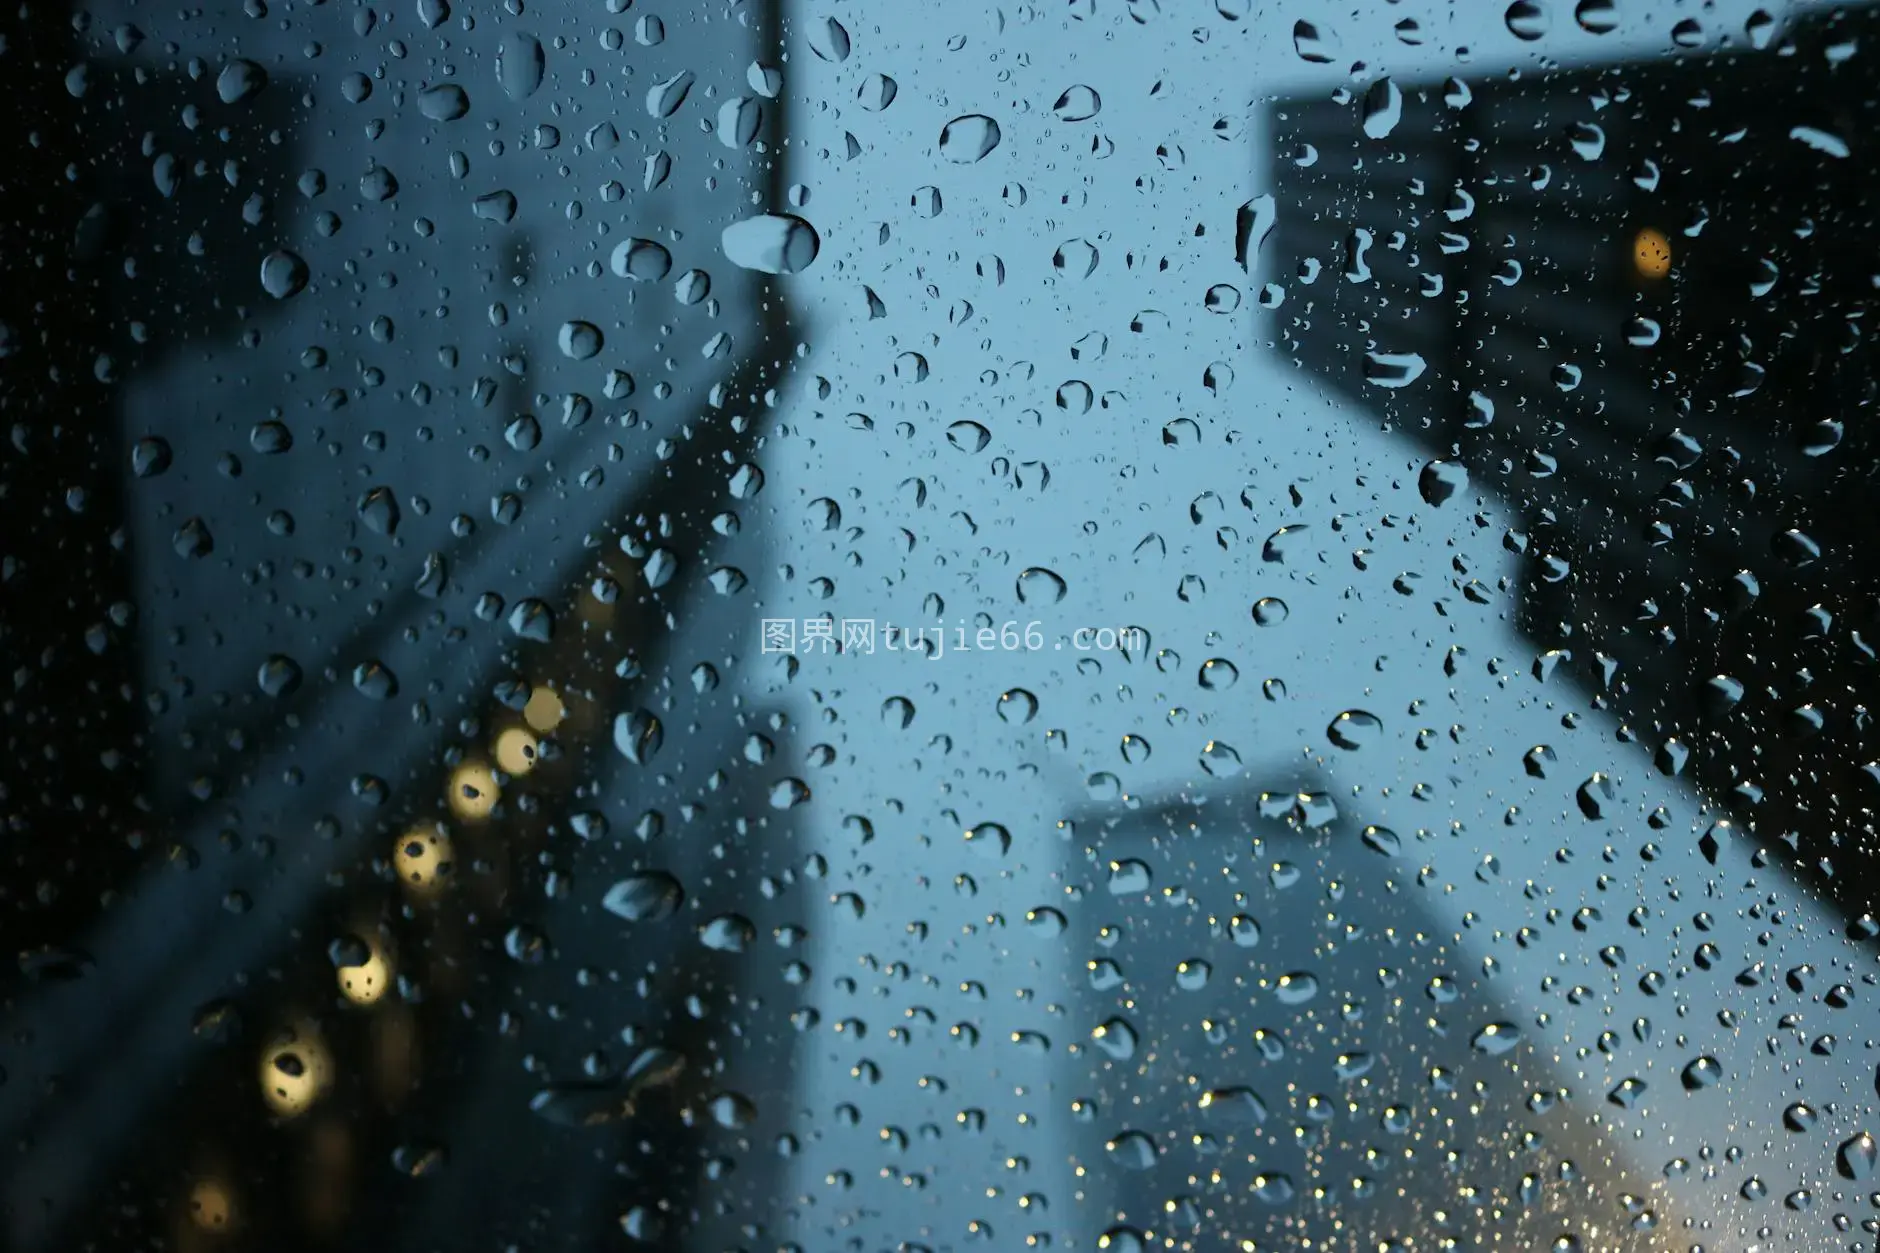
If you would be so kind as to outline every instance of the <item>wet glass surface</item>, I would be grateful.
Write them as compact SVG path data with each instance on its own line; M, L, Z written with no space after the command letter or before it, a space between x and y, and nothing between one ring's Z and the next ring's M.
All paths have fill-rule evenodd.
M1873 734L1880 596L1871 552L1877 15L1870 7L1609 1L1261 8L1236 0L1079 0L1021 5L296 2L165 10L110 3L15 10L0 27L9 101L0 322L0 650L7 664L0 917L17 960L0 995L0 1246L10 1249L1005 1250L1871 1249L1879 1231Z

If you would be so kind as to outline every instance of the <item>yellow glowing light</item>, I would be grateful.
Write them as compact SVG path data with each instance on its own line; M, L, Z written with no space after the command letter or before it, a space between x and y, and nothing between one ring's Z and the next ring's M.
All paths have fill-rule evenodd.
M189 1199L190 1220L198 1227L207 1231L227 1230L233 1215L233 1198L229 1189L223 1182L213 1179L202 1179L193 1186Z
M312 1106L327 1088L331 1077L331 1057L312 1025L304 1023L277 1034L262 1051L259 1073L264 1098L275 1113L288 1117L297 1116Z
M521 727L509 727L498 734L494 746L494 755L498 769L511 776L522 776L532 771L536 763L537 740L529 731Z
M528 726L539 733L546 733L555 729L566 715L565 705L557 693L550 689L542 687L534 689L523 711L523 717Z
M352 1003L363 1006L374 1004L384 996L391 981L391 968L379 945L370 942L370 955L364 964L338 968L337 975L341 992Z
M467 762L460 765L452 772L448 789L448 802L453 812L460 818L475 820L486 819L501 797L493 774L489 766L480 762Z
M438 888L449 879L453 867L454 853L450 837L441 829L436 827L429 829L414 829L400 838L393 851L394 868L401 882L411 888L428 892Z
M1649 279L1660 279L1668 275L1672 262L1672 253L1669 241L1663 233L1653 228L1646 228L1639 231L1633 240L1633 260L1636 271L1642 277Z

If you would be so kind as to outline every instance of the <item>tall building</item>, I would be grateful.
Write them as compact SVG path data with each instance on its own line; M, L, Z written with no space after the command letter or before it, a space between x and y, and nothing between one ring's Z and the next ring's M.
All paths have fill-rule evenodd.
M1873 475L1869 309L1875 292L1873 98L1856 50L1875 38L1876 13L1863 7L1775 22L1764 13L1715 48L1628 63L1555 69L1411 82L1375 77L1332 98L1284 100L1271 108L1275 221L1257 260L1284 298L1270 316L1274 347L1418 446L1423 495L1461 537L1478 498L1497 495L1521 513L1519 527L1458 544L1456 569L1430 575L1415 595L1489 597L1506 604L1534 645L1533 661L1596 691L1665 773L1690 779L1747 830L1790 846L1785 861L1856 915L1874 907L1872 808L1880 778L1870 734L1880 634L1864 508ZM1467 573L1469 545L1502 544L1524 556L1519 586L1485 589Z

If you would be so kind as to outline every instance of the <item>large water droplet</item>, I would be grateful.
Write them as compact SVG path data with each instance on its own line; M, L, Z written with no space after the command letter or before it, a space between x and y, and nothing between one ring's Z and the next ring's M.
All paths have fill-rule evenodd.
M802 218L786 214L764 214L729 225L721 233L721 246L727 258L740 267L767 274L784 275L800 273L814 262L820 250L820 238L812 225Z
M295 252L278 248L263 259L260 269L260 281L265 291L276 299L287 299L297 294L305 288L309 280L309 270L305 261Z
M1021 604L1054 604L1062 601L1067 593L1067 585L1061 577L1051 570L1041 567L1031 567L1021 572L1016 583L1017 598Z
M678 879L665 871L644 871L618 881L609 888L602 901L603 908L626 921L640 923L660 921L673 915L684 902L684 890Z
M970 164L981 160L996 148L1001 141L1002 133L998 123L990 117L982 114L967 114L955 118L945 124L939 138L939 150L943 158L956 164Z
M496 71L499 83L506 95L513 101L521 101L533 95L540 87L544 78L546 61L544 48L538 38L526 32L514 32L505 39L496 56Z
M1504 21L1507 29L1519 39L1529 42L1540 40L1548 33L1550 24L1548 15L1543 5L1536 0L1516 0L1505 10Z
M419 93L418 100L420 111L423 116L434 121L455 121L467 115L470 103L467 91L455 84L444 84L425 89Z
M219 73L216 82L216 91L222 102L228 104L242 103L252 99L267 87L269 79L265 69L254 61L243 59L235 59L227 63Z

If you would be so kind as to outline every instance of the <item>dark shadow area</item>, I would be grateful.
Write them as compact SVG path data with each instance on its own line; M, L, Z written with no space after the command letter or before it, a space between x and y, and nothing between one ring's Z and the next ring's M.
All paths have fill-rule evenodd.
M1271 110L1277 223L1261 254L1266 276L1286 289L1270 324L1277 349L1421 447L1423 496L1465 532L1477 497L1499 494L1522 518L1499 542L1522 557L1519 586L1491 591L1450 570L1439 595L1506 597L1525 635L1626 723L1626 737L1761 834L1787 843L1795 872L1854 916L1875 908L1872 712L1879 704L1880 582L1866 520L1876 474L1872 338L1876 104L1863 62L1836 54L1880 39L1880 13L1866 7L1796 18L1760 49L1743 46L1634 64L1375 86L1347 100L1286 100ZM1401 119L1386 127L1391 95L1401 94Z
M138 568L242 551L242 535L204 541L189 519L238 507L303 552L331 556L368 546L374 521L356 494L279 523L261 427L315 377L271 375L270 337L284 315L256 278L271 248L346 229L317 215L303 133L323 124L312 84L274 67L264 91L231 110L225 65L151 56L134 27L104 30L53 8L19 10L4 25L9 100L23 111L5 141L0 397L11 435L0 471L6 600L0 642L9 670L0 912L19 967L4 976L9 1035L0 1051L7 1193L0 1247L351 1248L713 1248L760 1242L780 1206L776 1142L791 1118L792 1008L776 997L801 860L790 815L768 801L776 775L800 756L787 723L731 694L758 651L745 600L708 587L736 500L730 478L761 442L792 347L781 295L766 282L726 315L740 357L662 439L657 466L637 411L596 413L639 463L580 487L610 493L603 526L583 534L575 520L538 559L556 585L497 611L452 579L502 532L466 529L436 575L367 603L308 597L326 618L266 704L275 639L272 559L217 569L212 593L210 647L251 692L235 699L175 661L201 640L139 634ZM241 368L240 447L154 512L130 507L127 486L170 472L170 430L142 431L123 415L125 383L154 371L220 385ZM751 4L713 29L712 57L742 70L781 41L775 6ZM397 717L352 713L362 662L422 643L419 663L399 665ZM514 348L468 393L507 420L541 402ZM783 205L783 101L770 101L746 183ZM376 381L364 370L324 391L334 448L374 438L353 414ZM537 246L521 229L505 233L490 293L522 304ZM661 874L678 888L601 907L611 884ZM629 761L614 719L638 711L656 723ZM656 588L642 568L652 546L686 557ZM393 308L408 329L438 294L414 290ZM505 636L500 648L458 646L480 618ZM295 297L331 301L334 324L354 316L339 287ZM483 259L464 258L460 298L476 301ZM303 451L323 432L298 424Z

